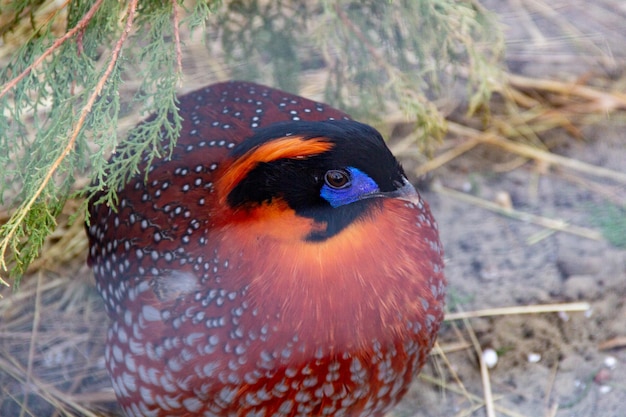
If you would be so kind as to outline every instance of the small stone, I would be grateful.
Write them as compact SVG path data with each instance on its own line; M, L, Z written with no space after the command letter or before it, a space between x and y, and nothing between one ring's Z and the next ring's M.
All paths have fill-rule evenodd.
M511 197L509 193L504 191L499 191L496 195L494 200L497 205L507 210L511 210L513 209L513 205Z
M617 360L615 357L611 356L607 356L604 360L604 364L606 368L610 369L614 369L615 368L617 364Z
M498 356L497 352L493 349L492 348L488 348L482 351L482 359L486 366L490 369L492 369L497 365L498 361Z
M541 359L541 355L537 353L532 352L527 355L527 359L529 363L538 363Z

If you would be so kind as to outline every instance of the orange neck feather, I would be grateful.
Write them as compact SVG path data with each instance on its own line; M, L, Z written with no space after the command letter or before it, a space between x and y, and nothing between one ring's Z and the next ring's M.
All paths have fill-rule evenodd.
M262 220L257 226L246 224L234 224L224 233L223 248L239 248L244 254L255 253L259 255L242 261L255 277L251 282L231 283L235 286L249 284L253 300L263 300L264 314L281 316L280 325L288 335L298 334L301 339L309 340L311 345L332 346L336 349L353 349L368 345L374 339L394 338L406 330L406 321L424 321L426 314L443 314L424 311L424 305L436 306L441 302L430 290L443 276L433 273L433 262L441 266L441 254L436 252L430 242L438 240L435 232L429 228L415 229L415 212L406 210L401 200L386 200L384 209L354 222L339 234L323 242L311 242L299 239L311 226L310 220L285 212L280 216L294 220L287 225L277 222L271 225Z

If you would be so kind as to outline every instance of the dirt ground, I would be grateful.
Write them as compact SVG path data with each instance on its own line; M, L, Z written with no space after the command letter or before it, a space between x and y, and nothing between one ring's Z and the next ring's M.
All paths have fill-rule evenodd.
M451 366L440 356L435 354L401 404L392 413L397 417L486 416L482 403L484 387L469 331L474 332L481 349L494 348L499 354L499 362L489 373L497 416L626 417L626 344L607 349L607 343L626 337L626 251L603 239L595 240L509 218L461 200L441 189L453 189L494 202L508 196L514 209L596 230L610 202L626 202L626 185L587 176L566 169L524 161L482 145L434 171L424 183L422 191L438 221L446 254L446 273L449 283L448 307L451 312L479 310L489 308L587 301L591 308L585 312L513 314L444 322L439 341ZM4 291L0 344L0 366L10 374L28 366L8 361L29 347L40 354L31 365L40 381L65 375L67 382L50 389L76 390L75 383L82 385L84 393L65 397L90 409L94 403L108 414L116 412L109 383L104 372L102 354L107 321L98 319L84 325L84 338L64 341L64 332L76 322L76 315L93 316L103 309L89 270L79 261L68 268L42 277L45 286L38 292L29 290L36 278L24 282L22 295ZM622 75L626 54L626 33L616 32L626 18L626 8L617 1L615 10L606 7L611 1L596 2L587 9L585 1L557 2L552 8L560 11L557 23L532 9L525 15L511 10L513 2L485 1L486 6L497 11L506 27L508 67L520 73L544 77L581 77L591 72L605 76ZM598 124L582 127L583 141L557 129L542 138L558 144L552 152L602 167L626 173L626 118L622 115L609 115ZM24 385L17 378L0 389L0 417L17 415L15 405L27 392L33 416L53 415L57 396L42 394L42 387L51 387L33 380ZM12 329L21 325L17 318L9 326L6 319L25 302L39 305L47 300L58 304L58 310L37 317L39 344L28 347L32 332ZM580 31L580 43L560 41L563 29L571 26ZM533 53L546 58L541 65L530 64ZM590 57L590 49L596 47L597 57ZM528 2L539 8L543 2ZM36 399L40 396L50 399L42 402Z
M626 250L617 248L605 241L597 241L562 232L544 235L541 227L507 218L442 194L425 192L438 221L446 254L446 274L449 281L449 307L453 311L460 307L465 311L499 307L587 301L592 308L585 312L514 315L471 319L469 323L483 349L492 348L501 353L497 366L489 371L495 404L507 410L496 415L525 416L594 416L617 417L626 415L626 349L600 350L601 343L626 335ZM537 165L529 163L510 172L494 173L492 160L499 156L480 148L435 174L437 180L454 189L470 189L483 198L493 200L503 193L510 195L515 208L533 214L566 220L572 224L593 228L597 226L593 216L608 202L592 190L573 182L568 172L553 170L543 173ZM626 132L624 123L608 123L588 129L585 142L570 141L559 151L564 155L623 172L626 159ZM396 412L397 416L428 416L485 415L483 410L471 412L473 405L467 397L425 381L414 384L410 395ZM446 354L466 390L482 399L483 387L476 355L472 348ZM458 329L465 334L462 339L470 342L462 322L445 323L440 335L440 344L459 342ZM456 386L449 369L437 357L423 373ZM626 189L608 188L623 198ZM539 355L536 363L528 358L533 354Z
M626 350L622 341L626 334L626 250L604 240L598 241L562 232L550 233L538 226L505 217L461 201L446 194L425 192L439 223L447 260L446 272L449 282L449 308L467 311L496 307L587 301L592 308L586 312L513 315L472 319L468 322L483 349L492 348L501 353L497 366L489 372L497 416L584 416L615 417L626 416ZM593 74L623 74L626 51L623 27L626 11L624 4L607 1L594 2L576 1L550 3L559 14L547 16L542 2L524 2L522 9L514 2L486 1L485 6L496 11L505 28L508 67L515 72L538 77L553 77L571 80ZM495 201L508 194L515 209L598 230L599 220L611 202L625 202L626 190L624 184L582 176L565 169L550 168L529 162L511 170L507 164L511 159L489 148L481 147L450 163L434 173L435 180L448 187ZM626 172L626 122L623 114L604 117L597 125L584 127L580 141L559 130L548 132L542 139L558 144L555 153L619 172ZM396 416L436 417L465 415L485 416L484 407L451 389L458 387L443 359L437 358L422 373L453 386L442 388L424 379L414 384L410 394L395 412ZM483 400L483 386L475 350L466 349L446 355L467 391ZM459 332L466 341L470 340L462 322L447 322L440 334L440 344L459 342ZM626 236L622 211L621 224L608 225L619 236ZM622 338L621 349L604 349L606 342Z

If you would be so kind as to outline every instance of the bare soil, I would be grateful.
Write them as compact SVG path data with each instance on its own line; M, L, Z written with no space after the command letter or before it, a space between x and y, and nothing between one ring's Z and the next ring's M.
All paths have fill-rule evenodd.
M475 333L481 348L493 348L500 354L497 366L489 372L497 416L583 416L618 417L626 415L626 250L604 240L598 241L562 232L546 233L546 229L499 215L440 193L425 192L439 224L447 258L446 272L449 282L449 309L466 311L497 307L587 301L592 308L584 313L512 315L472 319L465 326L462 322L446 322L440 334L440 345L469 341L467 326ZM568 80L574 83L593 77L619 78L624 76L626 45L622 21L626 18L626 6L621 2L605 0L595 2L581 1L527 2L493 0L483 2L487 8L496 12L505 30L508 68L513 72L535 77ZM502 201L502 196L509 196L515 209L598 230L601 222L613 203L624 205L626 193L624 185L530 162L516 166L514 158L482 146L434 172L435 180L456 190L462 190L491 201ZM398 416L486 416L481 403L484 390L475 349L471 348L447 354L447 359L467 391L477 397L475 401L454 392L459 386L442 359L436 356L423 373L443 383L443 388L422 378L394 414ZM599 118L598 123L582 128L582 141L558 129L541 136L544 142L558 144L552 152L602 167L626 173L626 122L622 113ZM620 220L606 226L615 236L626 237L623 210Z
M426 192L426 196L439 223L446 254L446 274L449 281L448 307L453 311L467 311L499 307L587 301L592 307L586 312L509 315L470 319L469 326L475 333L482 349L493 348L500 354L497 366L490 370L490 381L496 405L504 408L496 415L525 416L590 416L617 417L626 415L626 347L600 350L604 343L626 335L626 251L604 241L597 241L562 232L544 234L545 228L505 217L441 194ZM457 189L466 189L488 200L494 200L503 193L509 195L516 209L547 217L566 220L572 224L597 229L597 218L608 203L597 191L583 186L564 170L550 169L544 172L542 167L530 162L510 172L494 172L494 159L502 157L486 149L478 149L434 174L439 182ZM475 349L470 348L446 354L466 390L478 397L477 401L470 401L467 396L452 392L459 387L442 359L435 356L423 373L443 382L443 388L424 380L417 382L395 416L425 416L486 415L480 407L484 390ZM587 128L585 142L570 139L559 151L563 155L620 171L626 166L626 129L624 124L608 120L603 125ZM443 346L471 340L462 322L446 322L441 330L439 343ZM611 184L604 184L617 197L625 198L626 190ZM536 363L528 358L535 355Z

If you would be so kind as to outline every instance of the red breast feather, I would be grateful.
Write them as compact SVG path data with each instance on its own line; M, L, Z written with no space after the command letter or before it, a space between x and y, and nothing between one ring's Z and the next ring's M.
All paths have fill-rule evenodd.
M238 82L213 85L180 98L183 131L170 160L156 161L145 183L140 175L121 191L117 213L103 205L91 205L90 261L112 322L108 335L106 358L118 400L128 416L211 416L382 415L399 400L424 363L441 321L445 286L441 247L436 226L426 203L417 195L397 198L391 174L369 171L367 157L353 156L341 139L291 133L255 141L256 129L282 121L347 119L346 115L324 105L259 85ZM318 180L318 166L345 163L376 179L377 191L337 209L308 210L304 182ZM380 166L396 169L390 153ZM335 221L333 213L342 213L346 221ZM310 171L302 180L291 178ZM387 155L386 148L375 157ZM232 197L239 188L238 201ZM371 153L364 148L358 155Z

